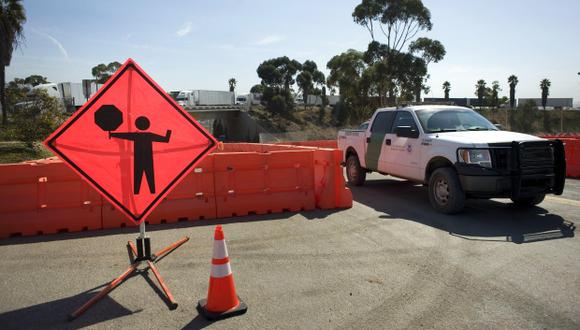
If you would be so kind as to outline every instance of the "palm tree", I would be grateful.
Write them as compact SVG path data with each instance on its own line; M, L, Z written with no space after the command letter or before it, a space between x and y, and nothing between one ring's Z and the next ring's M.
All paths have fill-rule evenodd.
M481 79L477 81L476 86L475 84L476 90L475 94L478 98L478 102L480 107L480 110L483 106L483 99L486 93L486 89L487 89L485 80Z
M447 81L445 81L442 85L442 89L444 90L445 98L445 100L448 100L449 98L449 94L451 87L450 88L450 83Z
M541 92L542 104L543 109L545 110L547 102L547 99L549 95L549 89L551 85L551 82L547 79L543 79L540 83Z
M228 81L229 86L229 90L230 92L234 92L237 82L235 78L230 78Z
M514 75L512 75L508 77L508 81L510 88L510 108L513 109L515 105L515 88L519 81L518 82L518 77Z
M500 90L502 90L500 86L498 81L494 81L492 82L491 95L490 94L491 102L492 109L496 109L498 107L499 99L498 95Z
M0 0L0 105L2 109L2 124L5 125L7 121L7 113L5 95L5 67L10 65L13 50L19 46L23 39L23 26L26 20L25 11L23 6L21 0Z

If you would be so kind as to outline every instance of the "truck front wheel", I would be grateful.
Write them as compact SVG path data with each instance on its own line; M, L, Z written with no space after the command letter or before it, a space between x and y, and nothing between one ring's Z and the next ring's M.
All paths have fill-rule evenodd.
M446 167L436 169L430 177L428 190L430 203L434 209L442 213L449 214L459 213L463 208L465 203L465 194L462 188L458 177L455 171L452 168Z
M540 204L544 199L545 198L545 194L539 194L539 195L528 197L512 198L512 200L517 206L524 207L531 207Z
M366 172L360 165L357 155L352 154L348 156L346 163L346 170L347 178L350 185L359 186L363 185L366 179Z

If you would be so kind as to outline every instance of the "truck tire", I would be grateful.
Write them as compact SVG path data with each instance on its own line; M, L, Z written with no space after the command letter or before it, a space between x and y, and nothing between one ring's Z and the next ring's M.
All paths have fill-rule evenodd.
M545 196L545 194L540 194L532 197L529 197L511 198L512 202L518 206L523 207L532 207L539 204L544 200Z
M355 186L359 186L363 185L366 179L366 172L360 165L357 154L352 154L348 156L346 163L346 171L348 183Z
M447 167L443 167L435 170L430 177L428 190L430 202L433 208L439 212L447 214L452 214L460 212L464 207L466 197L456 173L452 168Z

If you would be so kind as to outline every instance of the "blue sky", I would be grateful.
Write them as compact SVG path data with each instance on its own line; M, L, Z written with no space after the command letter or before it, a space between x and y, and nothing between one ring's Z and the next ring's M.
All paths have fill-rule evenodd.
M250 0L176 1L127 1L29 0L24 2L28 20L25 26L25 42L22 48L14 52L12 63L7 69L7 80L32 74L44 75L54 82L72 81L77 82L84 78L91 78L90 69L97 64L133 58L166 90L199 89L226 90L228 78L235 77L238 81L238 91L247 92L251 86L259 82L256 72L257 65L266 59L286 55L302 62L307 59L313 60L326 72L326 64L331 57L350 48L364 50L370 39L367 30L351 21L352 10L360 1L343 0L291 1ZM540 97L539 81L546 77L552 81L551 97L574 97L577 106L580 102L580 2L575 0L536 1L511 0L423 0L432 13L433 30L423 35L442 41L448 52L444 60L429 66L431 93L427 96L442 97L441 83L448 79L452 86L451 97L473 97L476 79L484 79L489 83L498 79L503 89L502 94L508 95L507 76L515 73L519 78L517 97Z

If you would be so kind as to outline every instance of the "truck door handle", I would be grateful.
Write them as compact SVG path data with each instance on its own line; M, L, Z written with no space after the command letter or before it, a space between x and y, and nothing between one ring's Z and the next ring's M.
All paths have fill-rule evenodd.
M366 140L367 143L370 143L371 139L370 137L367 137Z
M385 142L385 144L390 146L391 144L391 139L386 139Z

